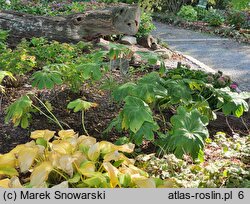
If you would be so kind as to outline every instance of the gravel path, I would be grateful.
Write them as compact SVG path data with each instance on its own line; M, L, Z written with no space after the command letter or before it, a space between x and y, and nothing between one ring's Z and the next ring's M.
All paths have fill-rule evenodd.
M195 31L188 30L179 28L158 22L154 22L157 28L153 33L154 36L160 38L168 44L171 49L178 51L191 56L197 59L210 67L215 70L221 70L225 74L231 76L233 80L239 83L241 89L246 91L250 91L250 45L238 43L231 39L222 38L212 35Z

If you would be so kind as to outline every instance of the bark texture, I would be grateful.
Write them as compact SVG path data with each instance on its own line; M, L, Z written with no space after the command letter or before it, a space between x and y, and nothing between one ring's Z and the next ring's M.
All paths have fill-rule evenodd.
M77 42L83 40L90 40L100 36L115 34L122 34L133 35L137 33L140 21L140 7L133 5L124 5L124 6L108 8L100 10L88 11L84 13L79 13L66 16L65 17L61 16L54 17L38 16L12 11L0 11L0 29L10 30L10 37L16 40L23 38L41 37L45 37L51 40L56 40L62 42Z

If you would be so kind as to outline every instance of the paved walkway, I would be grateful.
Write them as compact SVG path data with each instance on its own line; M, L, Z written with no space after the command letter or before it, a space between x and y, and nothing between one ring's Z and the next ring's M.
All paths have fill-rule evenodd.
M222 38L212 35L195 31L188 30L175 27L161 23L155 22L157 29L153 33L154 36L160 38L168 44L170 48L183 53L191 56L197 59L210 67L215 70L221 70L223 73L232 77L232 79L239 83L241 89L243 90L250 91L250 45L238 43L231 39Z

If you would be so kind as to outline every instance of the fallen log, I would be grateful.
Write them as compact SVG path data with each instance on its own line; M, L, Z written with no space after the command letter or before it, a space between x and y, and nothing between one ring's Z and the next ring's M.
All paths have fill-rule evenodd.
M12 11L0 11L0 29L10 30L10 41L17 41L23 38L41 37L45 37L51 40L56 40L62 42L77 42L83 40L90 40L100 36L115 34L122 34L133 35L137 33L140 21L140 8L135 5L121 5L123 6L90 11L83 13L72 14L64 17L62 16L51 17L43 16L38 16Z

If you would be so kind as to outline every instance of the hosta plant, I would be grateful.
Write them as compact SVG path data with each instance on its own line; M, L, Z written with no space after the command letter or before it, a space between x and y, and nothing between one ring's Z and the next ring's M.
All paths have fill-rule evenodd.
M135 160L127 158L124 153L133 153L134 145L130 143L124 145L118 146L106 141L97 142L94 137L79 135L72 130L62 130L58 132L58 136L54 131L46 130L38 130L31 133L32 141L25 144L19 145L9 152L0 156L0 186L7 188L34 188L61 187L59 186L80 188L89 187L104 188L127 187L163 187L167 185L160 179L149 178L147 173L138 168L134 164Z

